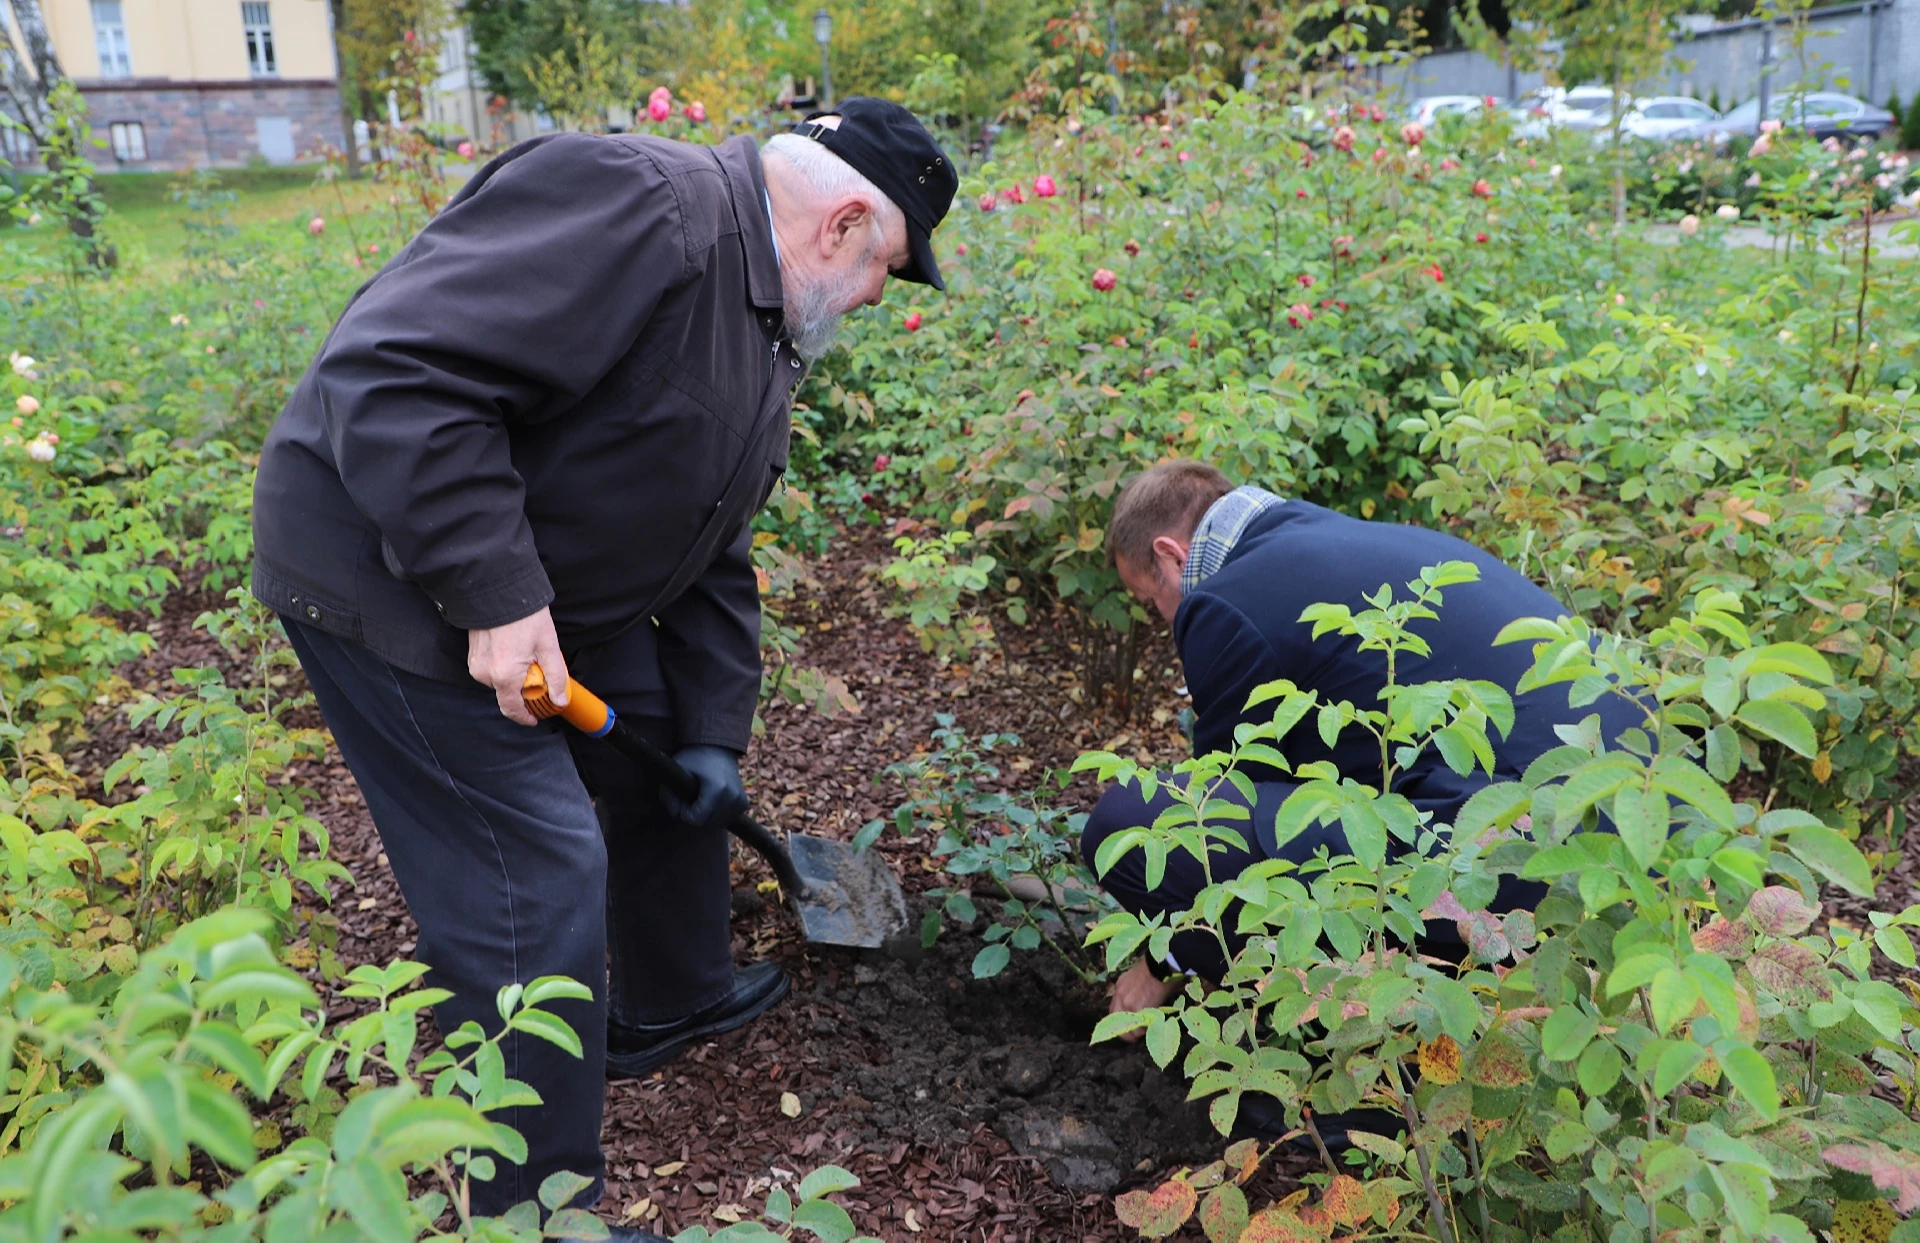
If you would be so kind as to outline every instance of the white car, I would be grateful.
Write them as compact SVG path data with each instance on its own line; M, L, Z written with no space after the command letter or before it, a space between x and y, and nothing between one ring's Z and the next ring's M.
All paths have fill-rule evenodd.
M1438 117L1449 115L1464 116L1477 111L1483 107L1487 97L1472 95L1437 95L1418 98L1412 101L1407 113L1408 119L1425 127L1431 127Z
M1573 130L1596 130L1611 126L1614 104L1614 91L1604 86L1581 86L1572 88L1548 106L1552 125ZM1631 108L1633 100L1623 97L1621 107Z
M1693 98L1674 96L1660 96L1637 100L1622 121L1622 130L1633 137L1658 141L1666 141L1682 130L1719 119L1720 114L1707 104Z

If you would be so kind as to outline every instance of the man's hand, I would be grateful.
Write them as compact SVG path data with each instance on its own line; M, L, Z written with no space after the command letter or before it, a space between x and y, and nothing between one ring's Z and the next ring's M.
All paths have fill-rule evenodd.
M468 670L474 680L494 689L501 713L523 726L537 723L525 706L521 691L528 668L538 662L550 689L549 694L557 706L567 703L568 674L549 609L544 607L528 617L495 628L469 631Z
M1138 960L1115 981L1109 1013L1131 1013L1156 1009L1167 1005L1180 990L1184 981L1178 978L1167 980L1158 979L1148 967L1147 961L1143 958ZM1120 1036L1123 1041L1134 1042L1140 1040L1144 1033L1140 1028Z
M739 772L737 755L724 747L697 745L683 748L674 753L674 760L698 780L698 789L692 803L685 803L668 790L661 789L662 801L674 816L690 827L701 830L723 828L748 810L749 803Z

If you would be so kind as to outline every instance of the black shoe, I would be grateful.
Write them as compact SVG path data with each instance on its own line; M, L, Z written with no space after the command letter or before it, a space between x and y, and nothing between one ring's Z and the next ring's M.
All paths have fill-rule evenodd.
M733 991L716 1003L676 1023L653 1027L609 1026L606 1076L614 1080L644 1077L673 1059L691 1044L740 1028L787 996L792 985L786 974L775 964L762 961L735 972Z

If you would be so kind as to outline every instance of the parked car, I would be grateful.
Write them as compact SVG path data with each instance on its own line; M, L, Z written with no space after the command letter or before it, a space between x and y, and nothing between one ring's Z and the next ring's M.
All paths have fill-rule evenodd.
M1430 128L1438 117L1448 115L1466 115L1477 111L1483 107L1487 97L1472 95L1438 95L1418 98L1412 101L1407 112L1409 120Z
M1634 137L1658 141L1668 140L1677 133L1696 125L1706 124L1719 119L1720 114L1706 103L1688 97L1674 96L1657 96L1635 101L1622 121L1622 131Z
M1815 138L1876 139L1896 128L1892 113L1851 96L1829 91L1797 92L1787 89L1771 94L1765 119L1780 120L1789 128L1804 130ZM1705 141L1716 146L1724 145L1734 134L1753 136L1760 132L1761 114L1757 96L1735 107L1722 116L1675 132L1676 139Z
M1603 86L1578 86L1568 91L1550 107L1551 124L1564 128L1576 130L1596 130L1610 127L1613 117L1614 93L1611 88ZM1631 99L1622 99L1622 107L1631 107Z

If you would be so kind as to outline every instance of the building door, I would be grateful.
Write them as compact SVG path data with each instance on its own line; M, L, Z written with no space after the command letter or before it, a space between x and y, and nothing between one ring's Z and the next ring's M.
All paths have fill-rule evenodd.
M290 118L285 116L273 117L256 117L256 135L260 153L271 164L289 164L294 162L296 154Z

